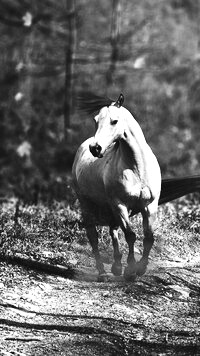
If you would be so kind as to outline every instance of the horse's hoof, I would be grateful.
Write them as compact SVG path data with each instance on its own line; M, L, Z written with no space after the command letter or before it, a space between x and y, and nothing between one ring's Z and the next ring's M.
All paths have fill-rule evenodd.
M127 281L134 282L137 276L135 271L134 271L127 266L124 271L124 279Z
M114 262L112 266L111 271L113 274L114 275L116 276L120 276L122 273L122 265L123 264L119 263Z
M147 263L141 260L142 261L137 262L136 265L136 273L138 276L142 276L146 271L147 267Z
M109 280L109 276L105 273L101 274L99 274L97 281L100 282L108 282Z

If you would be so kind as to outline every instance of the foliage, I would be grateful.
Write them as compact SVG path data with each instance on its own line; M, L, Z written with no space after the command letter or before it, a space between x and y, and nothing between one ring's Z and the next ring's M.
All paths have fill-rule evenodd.
M50 262L59 264L60 262L67 264L69 256L66 253L71 243L74 240L73 235L81 239L82 232L79 227L80 213L78 209L72 208L63 203L56 203L56 202L49 207L39 204L37 206L31 205L19 205L19 208L16 219L16 199L12 199L7 202L2 204L1 209L1 227L0 225L1 235L0 243L1 249L1 254L8 256L18 254L36 259L37 260L44 261L48 260Z

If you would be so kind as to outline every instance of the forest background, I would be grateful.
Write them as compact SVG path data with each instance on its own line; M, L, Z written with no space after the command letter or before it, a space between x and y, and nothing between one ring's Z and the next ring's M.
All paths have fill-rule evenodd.
M48 200L55 199L63 199L67 193L70 172L75 152L81 142L94 133L93 119L77 110L76 98L82 93L88 91L116 99L121 92L125 95L125 105L136 117L143 130L147 140L159 160L163 176L170 177L199 174L200 146L200 0L110 0L94 1L84 0L34 0L0 0L0 164L0 196L15 196L37 204L38 199Z

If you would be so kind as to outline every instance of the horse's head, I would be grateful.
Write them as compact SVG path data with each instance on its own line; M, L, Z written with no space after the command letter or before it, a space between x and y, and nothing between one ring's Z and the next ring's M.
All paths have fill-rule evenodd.
M121 108L122 104L123 104L124 98L121 93L117 101L112 103L110 106L103 107L100 111L98 115L95 116L96 133L94 137L94 141L89 147L91 152L93 156L101 158L109 147L118 140L124 135L124 127L123 112L123 108Z

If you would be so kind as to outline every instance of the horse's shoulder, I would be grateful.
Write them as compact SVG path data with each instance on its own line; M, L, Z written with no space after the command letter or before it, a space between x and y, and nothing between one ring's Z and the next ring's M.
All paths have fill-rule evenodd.
M78 149L76 153L74 163L75 165L80 161L82 160L84 156L90 156L89 145L92 140L92 138L89 138L82 143L81 144Z

